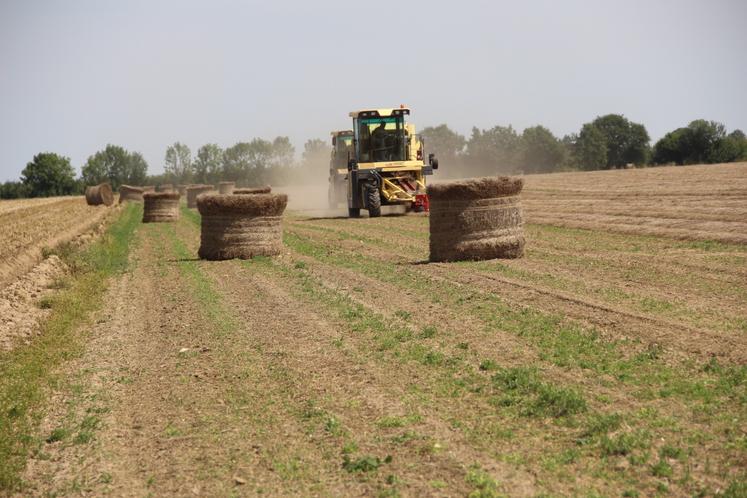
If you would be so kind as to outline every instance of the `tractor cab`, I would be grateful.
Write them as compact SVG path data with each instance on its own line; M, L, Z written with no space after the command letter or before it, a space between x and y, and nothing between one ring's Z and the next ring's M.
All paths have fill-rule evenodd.
M346 170L349 159L354 157L354 146L353 148L354 135L352 130L344 130L342 131L335 131L331 133L332 137L332 154L330 167L336 169L341 169Z

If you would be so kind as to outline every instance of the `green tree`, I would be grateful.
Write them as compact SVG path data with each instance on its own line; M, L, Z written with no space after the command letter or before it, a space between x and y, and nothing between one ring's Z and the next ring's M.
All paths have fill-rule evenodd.
M273 163L274 155L273 143L259 138L255 138L250 142L240 142L225 150L224 157L224 177L233 181L242 181L250 185L258 185L266 182L266 170Z
M28 196L28 190L22 182L18 181L7 181L0 185L0 199L16 199L23 198Z
M718 122L700 119L691 122L687 127L678 129L668 133L654 145L653 160L656 164L674 163L679 165L686 164L715 163L736 161L747 158L747 141L742 130L735 130L727 136L725 126Z
M579 168L585 170L594 170L606 168L607 162L607 145L605 135L596 127L591 122L583 125L574 144L573 149L575 160Z
M21 180L29 197L42 197L64 195L71 195L76 189L75 172L68 158L54 153L39 153L26 166L22 172Z
M94 185L108 181L116 191L122 184L141 185L146 181L148 166L142 155L138 152L131 153L120 146L109 144L104 149L89 157L82 169L82 180L85 185Z
M527 173L551 172L557 170L565 160L565 150L563 144L546 128L542 126L536 126L525 129L521 137L519 166Z
M666 164L671 163L680 164L684 164L687 153L684 146L685 140L684 135L688 133L687 128L680 128L668 133L655 144L653 149L652 160L655 164Z
M426 152L429 153L435 153L441 162L448 165L456 163L457 157L463 152L467 142L464 136L452 131L445 123L435 127L426 127L421 131L420 136L424 139Z
M221 179L221 171L223 163L223 150L216 144L206 144L198 149L195 160L193 164L193 169L196 181L201 183L216 182Z
M496 126L487 130L481 130L473 126L471 137L466 145L466 157L471 169L475 174L492 175L502 173L510 173L516 170L518 163L518 155L520 144L520 138L510 124L508 127Z
M191 180L192 174L192 167L191 152L188 146L179 142L176 142L167 148L165 156L165 164L164 168L167 175L171 179L173 183L187 183Z
M603 116L597 117L591 124L599 130L604 137L606 148L606 168L622 167L629 163L640 164L645 163L648 157L650 139L645 127L641 124L631 122L622 115L610 114Z
M137 152L133 152L128 154L128 162L125 176L123 179L125 184L132 185L144 185L146 181L148 165L141 153Z
M747 139L741 130L736 130L718 141L709 155L709 163L722 163L738 161L747 159Z

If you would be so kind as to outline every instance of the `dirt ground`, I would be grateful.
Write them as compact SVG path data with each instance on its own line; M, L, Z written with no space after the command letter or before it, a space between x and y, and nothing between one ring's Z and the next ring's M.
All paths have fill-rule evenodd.
M559 225L538 216L539 187L528 179L529 220L524 259L428 265L428 216L394 215L373 219L324 218L315 210L289 212L284 222L285 251L280 257L243 261L197 261L200 215L184 207L178 224L142 224L136 232L128 271L110 283L101 312L84 328L86 351L63 367L64 381L52 393L38 433L39 446L27 463L23 496L75 495L98 496L540 496L714 496L743 487L747 450L747 246L733 242L693 240ZM715 209L730 227L717 233L736 235L739 220ZM599 193L592 174L571 181ZM568 200L567 180L559 178L554 188ZM740 183L724 182L725 196ZM656 203L654 189L641 202ZM690 171L682 183L690 190Z
M20 343L28 343L39 330L38 323L49 313L43 301L53 290L55 283L67 271L64 262L54 255L47 257L45 251L66 244L82 247L102 231L108 220L117 214L118 208L95 207L87 206L83 197L55 197L49 198L0 201L0 231L4 234L0 241L0 350L8 350Z
M72 240L89 231L98 224L114 209L103 206L88 206L82 196L74 197L58 197L38 199L0 200L0 229L3 235L0 239L0 288L27 272L43 259L42 249L53 247Z

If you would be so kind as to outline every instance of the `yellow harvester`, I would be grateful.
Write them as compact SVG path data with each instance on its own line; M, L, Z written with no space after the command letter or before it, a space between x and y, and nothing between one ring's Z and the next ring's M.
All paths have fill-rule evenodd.
M381 216L381 205L404 205L415 212L427 211L429 206L427 197L425 176L433 173L439 163L433 154L429 155L427 165L424 160L423 142L415 132L415 126L405 121L410 112L409 108L402 106L394 109L370 109L352 112L353 130L332 132L333 149L330 165L329 194L330 206L335 207L343 198L343 192L347 192L348 213L350 217L360 217L360 209L366 209L371 217Z

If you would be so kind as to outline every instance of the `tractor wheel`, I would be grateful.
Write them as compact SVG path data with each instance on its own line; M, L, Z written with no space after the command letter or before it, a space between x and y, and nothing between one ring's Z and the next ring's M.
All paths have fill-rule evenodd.
M367 208L369 213L369 217L373 218L381 216L381 204L380 193L377 187L368 187L366 194Z
M359 218L360 216L360 208L348 208L348 214L350 218Z
M416 213L420 213L424 212L424 206L420 205L416 206L411 210Z

